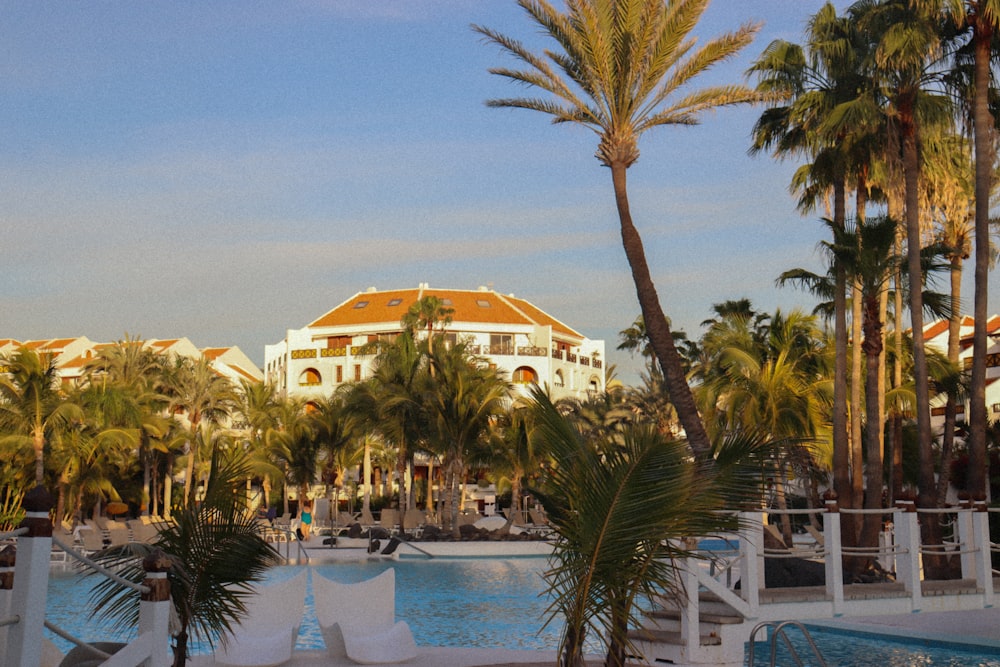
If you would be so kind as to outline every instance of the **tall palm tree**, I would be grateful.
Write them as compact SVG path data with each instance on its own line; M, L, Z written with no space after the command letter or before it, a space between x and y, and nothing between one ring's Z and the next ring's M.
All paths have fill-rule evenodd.
M142 340L127 336L113 345L101 347L85 365L84 370L87 384L102 392L114 392L114 387L120 387L133 405L133 409L122 413L114 426L139 429L138 459L143 471L143 497L140 503L145 507L144 513L149 514L152 499L153 441L164 436L169 429L168 419L164 413L167 403L166 397L158 391L157 386L162 375L164 358L144 345Z
M33 452L35 484L40 485L44 483L45 466L44 457L46 445L53 432L83 417L79 406L66 400L59 388L58 374L52 356L38 354L32 350L21 349L3 361L8 371L0 376L0 426L8 435L0 436L0 447L8 451L28 448Z
M544 92L545 96L488 100L488 106L536 110L551 116L555 123L574 123L591 129L599 138L596 158L611 171L623 246L630 266L640 307L648 333L691 448L699 456L706 457L712 448L698 413L653 282L640 235L633 222L629 207L626 172L639 158L638 140L645 131L664 125L693 125L705 110L757 101L761 97L743 85L723 85L690 90L693 79L713 66L735 55L751 42L759 27L748 24L696 47L691 35L709 0L673 0L652 2L640 0L573 0L562 13L546 0L518 0L518 4L559 48L538 55L513 38L479 25L473 29L525 65L527 69L492 68L490 72Z
M807 47L780 40L771 43L750 70L759 77L758 90L785 99L765 111L755 127L751 153L770 148L777 158L807 154L813 162L800 169L792 183L802 192L799 207L809 211L816 205L820 194L833 190L832 219L839 228L846 222L846 190L853 157L851 148L859 143L858 130L869 123L858 123L861 99L867 99L870 88L865 79L864 56L867 48L866 39L847 17L839 16L832 3L827 2L810 21ZM844 507L855 506L853 481L860 471L855 471L848 431L848 381L847 279L842 267L834 267L833 311L836 364L832 413L834 453L834 487ZM848 109L854 125L843 122Z
M378 430L386 441L397 449L396 471L399 481L399 515L402 522L409 506L409 490L405 484L405 470L415 448L426 438L427 420L423 399L428 373L426 356L409 330L404 330L392 343L381 350L376 360L369 386L373 394L378 416Z
M490 424L501 415L510 390L498 370L479 365L468 353L464 344L460 343L448 350L437 349L429 360L436 371L434 381L429 385L424 397L435 451L440 454L449 470L449 506L453 536L460 537L458 519L460 485L464 482L467 456L475 444L488 436Z
M231 382L213 369L209 360L202 356L196 360L178 356L166 374L165 392L169 397L168 409L171 414L184 417L187 423L190 439L188 444L189 450L186 466L186 482L185 506L194 502L197 492L195 473L200 454L200 426L203 421L213 424L219 424L230 416L239 399Z
M988 279L991 255L990 244L990 196L994 179L995 141L995 124L989 101L993 72L992 63L995 56L995 37L1000 29L1000 2L994 0L918 0L932 8L940 3L956 24L969 28L973 53L973 94L971 98L975 167L975 253L973 361L970 388L969 442L970 458L970 489L975 497L985 498L988 463L986 452L986 373L988 301Z
M933 65L942 52L936 12L904 0L883 0L879 2L858 2L851 9L862 28L877 39L873 62L876 79L888 104L889 113L898 128L905 186L905 205L907 274L911 286L908 304L913 332L913 364L920 465L919 504L932 508L936 503L935 465L931 429L927 355L922 335L924 307L922 284L922 256L921 213L919 184L921 167L918 148L922 122L948 117L947 98L932 93L929 87L933 81Z

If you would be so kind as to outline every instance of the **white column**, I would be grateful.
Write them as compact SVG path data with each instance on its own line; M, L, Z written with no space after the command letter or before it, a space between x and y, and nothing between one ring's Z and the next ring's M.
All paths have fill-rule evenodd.
M37 509L36 505L43 495L52 500L40 485L27 495L37 494L33 499L25 498L24 506L29 509L21 525L29 528L29 534L18 536L13 592L10 605L11 612L20 616L20 621L9 628L7 652L3 664L9 667L40 667L50 561L52 527L47 509Z

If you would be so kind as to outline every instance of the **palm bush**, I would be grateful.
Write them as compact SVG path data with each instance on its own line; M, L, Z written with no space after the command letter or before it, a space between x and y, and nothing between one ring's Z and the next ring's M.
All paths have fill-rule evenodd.
M561 617L566 623L560 646L561 667L582 666L585 638L592 632L601 637L607 648L606 666L624 666L628 647L628 628L638 622L639 601L659 595L682 595L674 575L677 559L692 556L682 538L717 534L738 528L733 514L719 511L759 500L760 467L771 444L752 434L731 436L715 448L714 461L694 459L684 441L669 439L652 424L632 423L624 425L613 438L589 439L554 407L542 391L533 394L536 416L536 436L552 460L537 488L530 489L545 508L557 538L551 567L546 574L552 599L549 622Z
M246 611L245 601L268 569L279 562L280 555L260 537L255 516L248 506L242 489L249 470L243 457L225 460L218 450L213 455L210 475L203 502L199 506L192 505L176 513L172 524L164 526L154 544L131 543L125 547L98 552L94 559L134 582L141 582L144 576L140 561L156 549L162 550L172 562L169 574L171 597L178 617L179 629L174 636L174 667L185 667L189 640L206 641L211 647L220 638L224 641L227 633ZM103 579L92 588L92 599L98 612L120 628L135 627L138 621L139 599L132 591L116 581Z

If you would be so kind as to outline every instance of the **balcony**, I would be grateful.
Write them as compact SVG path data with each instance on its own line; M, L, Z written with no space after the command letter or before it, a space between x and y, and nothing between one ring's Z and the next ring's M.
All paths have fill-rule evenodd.
M563 355L561 350L556 349L552 349L551 354L554 359L562 360L563 359Z
M311 349L299 349L291 351L291 359L311 359L316 358L317 352L315 348Z
M590 358L585 356L580 356L579 359L579 363L584 366L589 366L590 364Z
M517 354L521 356L527 356L542 357L546 356L546 349L542 347L526 346L517 347Z
M325 358L330 357L342 357L346 356L347 352L347 347L340 347L338 348L324 348L320 350L321 357Z
M378 350L378 343L365 343L367 344L356 346L351 346L351 352L353 356L371 356L377 354Z
M498 344L494 345L484 346L487 354L494 356L512 356L514 353L514 349L512 345L508 344Z

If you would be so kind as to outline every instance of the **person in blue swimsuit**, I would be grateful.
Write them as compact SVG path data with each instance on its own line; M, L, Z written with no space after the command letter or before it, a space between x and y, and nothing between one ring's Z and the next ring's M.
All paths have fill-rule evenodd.
M308 540L310 537L310 532L312 520L311 509L311 503L305 503L300 516L300 528L303 540Z

